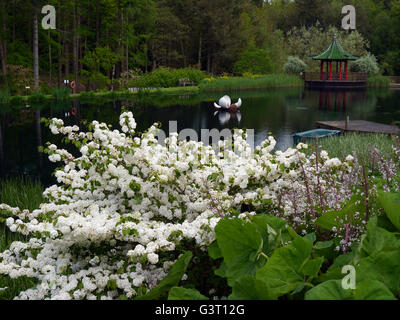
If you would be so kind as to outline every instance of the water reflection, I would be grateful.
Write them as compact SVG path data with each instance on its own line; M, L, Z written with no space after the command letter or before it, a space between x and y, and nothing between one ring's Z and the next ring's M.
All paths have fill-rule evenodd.
M149 96L143 100L117 101L90 100L86 101L68 101L38 105L34 105L30 108L21 107L13 110L0 107L0 175L5 176L18 174L39 175L46 181L52 181L51 173L55 167L44 155L38 153L37 147L44 144L48 141L62 147L61 136L54 136L40 122L41 117L51 118L56 117L64 119L65 124L81 126L82 120L105 122L119 129L119 115L123 107L129 107L133 112L138 125L137 132L143 132L156 122L160 122L165 132L169 132L169 121L177 121L178 131L188 128L194 129L201 138L201 129L249 128L254 129L256 146L272 134L277 141L277 149L284 150L293 145L292 133L314 129L316 121L343 120L348 116L352 119L367 120L389 124L400 119L400 114L397 110L400 100L400 91L380 90L354 91L312 91L300 89L280 89L278 90L267 90L236 92L230 94L233 100L241 97L243 103L240 113L232 113L221 111L215 113L213 103L221 94L201 95L182 98L169 96L162 98L156 97L152 106Z
M242 117L240 112L232 112L220 110L221 111L217 111L214 113L214 117L216 115L218 116L219 124L223 126L227 124L231 119L236 122L237 125L240 125L240 122Z

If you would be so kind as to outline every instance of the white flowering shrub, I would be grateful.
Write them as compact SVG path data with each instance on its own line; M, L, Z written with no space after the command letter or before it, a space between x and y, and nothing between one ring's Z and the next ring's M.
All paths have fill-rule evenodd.
M11 231L29 236L29 242L15 242L0 255L0 273L15 278L25 276L38 279L38 286L22 292L16 299L114 299L123 297L132 298L143 295L158 284L167 274L172 265L183 252L185 241L193 242L199 250L205 251L215 239L214 228L220 220L232 217L246 218L261 213L269 213L284 218L299 234L316 231L315 222L331 210L341 210L352 196L359 195L358 204L363 203L359 166L355 165L354 158L350 156L343 162L335 158L331 160L326 152L316 152L311 156L306 156L307 145L301 143L294 149L273 152L275 141L271 136L253 151L246 142L246 133L239 129L234 136L232 151L226 142L220 142L218 150L194 141L178 141L178 134L171 134L162 146L156 139L157 127L153 126L139 137L135 131L136 123L131 112L124 112L120 117L122 132L110 129L106 124L93 121L84 133L76 126L64 126L63 120L53 119L48 122L51 133L63 135L79 149L79 156L74 156L69 152L52 144L43 150L52 162L62 162L63 166L54 172L58 182L44 191L45 203L32 212L2 204L0 210L8 214L7 225ZM352 220L354 238L350 238L348 227L334 229L333 237L341 237L343 249L356 239L365 224L365 213L359 211L357 220Z

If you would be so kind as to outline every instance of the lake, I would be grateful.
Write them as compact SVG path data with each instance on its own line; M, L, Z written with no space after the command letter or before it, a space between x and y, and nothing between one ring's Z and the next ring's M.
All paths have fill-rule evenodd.
M297 88L293 89L275 89L251 91L240 91L228 93L235 103L240 96L243 102L240 114L231 114L224 112L215 113L213 103L225 94L216 93L191 96L172 96L164 95L154 96L143 94L131 101L107 101L98 99L83 101L47 102L29 106L12 107L0 104L0 177L23 175L41 178L46 185L54 182L51 174L56 167L37 151L39 145L43 145L48 141L60 145L60 137L56 137L39 121L42 117L63 119L67 125L80 125L83 120L96 120L110 124L119 129L118 121L122 106L132 110L138 124L138 131L143 131L156 122L161 122L163 129L168 132L169 121L177 121L178 131L187 128L194 129L200 135L201 129L247 128L255 130L255 144L257 145L269 135L273 135L277 141L277 149L284 150L293 145L292 133L314 129L317 120L343 120L348 116L353 120L366 120L389 124L400 123L400 90L372 89L360 91L318 91Z

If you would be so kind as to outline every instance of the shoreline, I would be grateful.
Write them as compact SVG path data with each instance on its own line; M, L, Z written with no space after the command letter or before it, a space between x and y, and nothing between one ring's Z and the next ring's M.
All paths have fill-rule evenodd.
M88 99L105 98L112 98L116 99L125 98L132 98L143 95L194 95L204 93L210 93L254 90L271 89L298 88L304 87L304 80L301 83L297 84L262 85L237 87L233 86L228 88L208 87L203 88L199 86L176 87L164 88L156 88L146 89L134 88L138 91L123 90L96 91L83 92L75 94L70 94L62 99L57 99L54 95L44 94L39 96L31 95L14 95L9 97L7 102L4 101L0 102L0 105L18 105L22 103L35 103L47 101L64 101L80 99L84 100ZM383 89L400 90L400 85L391 84L387 86L371 85L367 85L366 89Z

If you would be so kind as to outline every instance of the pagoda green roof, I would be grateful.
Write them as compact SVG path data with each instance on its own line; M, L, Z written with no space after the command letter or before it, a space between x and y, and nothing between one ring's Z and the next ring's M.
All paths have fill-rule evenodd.
M360 58L359 56L353 55L346 52L342 47L336 37L336 35L334 35L334 37L330 45L323 53L315 55L312 55L311 58L315 60L356 60Z

